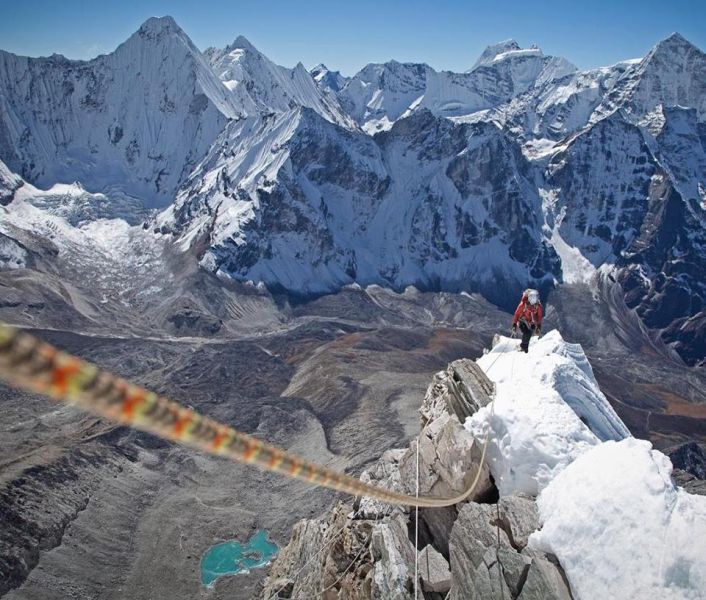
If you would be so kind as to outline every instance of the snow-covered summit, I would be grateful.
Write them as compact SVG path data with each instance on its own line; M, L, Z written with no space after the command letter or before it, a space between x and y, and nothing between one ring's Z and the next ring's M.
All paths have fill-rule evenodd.
M46 188L58 183L80 182L91 192L100 192L112 187L139 198L148 206L163 206L169 203L184 174L201 158L228 120L239 114L228 91L215 75L198 50L170 17L151 19L112 53L85 62L22 57L0 52L0 86L3 108L0 112L0 128L3 132L2 159L10 169L35 185Z
M165 35L173 34L187 36L172 17L168 15L160 17L153 17L149 18L143 23L135 34L145 38L156 38Z
M424 63L400 63L393 60L383 64L369 64L349 80L339 94L343 106L368 133L389 129L395 121L422 108L427 108L435 114L446 117L459 117L466 116L501 105L534 86L556 80L576 71L576 67L562 58L546 56L537 48L522 50L513 40L488 48L482 61L467 73L439 72Z
M472 71L480 66L492 63L499 55L507 52L520 50L521 48L517 42L513 39L509 39L495 44L489 45L486 48L476 61L469 71Z
M702 122L706 121L706 54L678 33L674 33L654 46L642 60L624 73L592 117L594 121L622 107L637 123L646 124L650 114L661 106L668 107L678 106L695 108Z
M348 79L342 76L339 71L332 71L325 65L322 63L310 70L310 73L317 83L335 92L339 92L344 86Z

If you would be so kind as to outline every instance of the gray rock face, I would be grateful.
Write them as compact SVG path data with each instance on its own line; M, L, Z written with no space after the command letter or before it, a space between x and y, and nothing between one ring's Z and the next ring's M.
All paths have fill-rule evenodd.
M532 498L519 495L500 497L498 503L498 507L500 516L501 524L504 530L508 535L511 543L514 548L521 551L527 546L529 536L535 531L540 528L540 521L538 511L536 504Z
M394 599L404 600L413 598L409 591L413 589L414 581L414 558L415 550L408 537L406 520L403 516L398 514L387 521L373 526L371 549L374 565L372 576L371 598L378 600Z
M502 497L496 505L472 502L443 509L419 510L421 551L417 550L420 584L427 598L448 598L457 600L554 598L564 600L572 598L560 567L550 556L527 548L528 536L541 526L534 499L523 496ZM489 403L492 386L485 376L478 376L476 364L460 359L435 375L420 409L424 430L407 450L390 450L370 469L363 473L361 480L414 495L418 459L420 495L448 496L464 492L475 477L480 459L479 443L460 425L455 410L465 414ZM349 515L346 529L356 533L358 541L369 532L369 552L360 552L368 558L344 561L324 556L314 562L331 570L326 576L348 595L335 597L390 599L412 598L415 550L412 544L415 513L362 498ZM345 508L340 507L327 521L306 522L297 527L289 546L277 558L266 588L270 591L276 580L293 595L316 592L311 583L299 588L293 573L300 571L301 556L314 553L319 546L327 543L320 531L334 531L333 521L344 522ZM480 484L471 499L487 495L492 487L486 465L482 465ZM349 578L349 573L358 573L358 579Z
M690 473L698 479L706 480L706 448L696 442L689 442L667 450L667 453L674 467Z
M346 509L340 507L325 520L300 522L290 543L276 559L265 590L265 598L274 588L276 580L295 598L316 592L311 581L329 565L329 578L337 582L335 574L342 579L336 585L337 590L345 589L350 598L403 599L412 597L415 549L410 540L414 512L363 497L356 504L355 509L345 519ZM419 495L451 496L460 494L468 488L480 469L479 483L470 499L486 496L492 488L488 466L480 463L481 451L479 442L462 427L454 410L463 414L470 413L489 402L492 385L472 361L461 360L453 363L444 371L437 373L427 391L420 412L424 430L408 449L387 450L375 465L360 476L362 481L409 494L415 494L417 467L417 442L419 446ZM449 554L449 538L458 514L457 506L419 511L421 543L425 546L419 557L422 564L421 583L429 594L444 593L450 589L450 576L446 558ZM334 557L325 558L338 547L334 543L331 551L326 551L311 569L315 574L300 585L292 575L302 569L301 556L315 554L320 547L328 543L326 535L342 523L352 532L369 532L369 550L350 563L350 572L360 574L354 583L341 560ZM522 503L508 503L507 514L519 537L529 528L528 517L523 520Z
M455 415L462 424L466 418L488 403L494 392L494 385L473 360L461 359L450 364L446 370L435 374L432 383L428 389L421 407L422 424L428 423L447 413Z
M433 546L428 545L418 554L419 574L423 590L429 592L446 593L450 590L451 582L451 575L447 561Z
M517 540L526 544L526 535L539 526L536 507L530 499L510 497L496 506L471 503L462 507L453 528L450 543L450 566L452 578L450 600L491 599L570 599L571 595L560 567L546 555L532 551L517 545Z

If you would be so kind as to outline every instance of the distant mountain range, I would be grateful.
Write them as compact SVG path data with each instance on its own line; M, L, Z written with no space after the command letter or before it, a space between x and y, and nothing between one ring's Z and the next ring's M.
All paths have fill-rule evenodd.
M0 51L0 268L28 269L50 250L28 243L28 236L50 240L58 254L86 243L92 252L103 219L122 218L130 225L111 250L137 265L145 252L155 260L163 253L192 253L203 269L240 281L266 284L270 289L302 297L334 292L349 284L450 291L477 291L506 310L529 284L548 292L555 287L607 279L655 338L669 345L689 364L703 364L706 356L706 55L677 33L660 42L643 58L581 73L566 59L544 55L539 48L522 49L513 39L488 47L466 73L438 72L424 64L370 64L348 79L320 64L309 73L300 63L292 70L274 64L241 36L226 48L199 51L171 17L152 18L114 52L86 62L59 57L27 58Z

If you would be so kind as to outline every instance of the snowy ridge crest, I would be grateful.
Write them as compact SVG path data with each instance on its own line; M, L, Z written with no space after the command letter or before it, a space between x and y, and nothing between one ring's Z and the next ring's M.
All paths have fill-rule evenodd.
M600 390L587 359L580 345L566 343L556 329L531 342L529 354L517 352L518 341L504 337L477 362L496 385L496 399L489 450L491 469L501 494L525 493L536 495L563 469L585 451L605 440L621 440L631 435ZM466 427L476 435L481 435L490 410L486 407L468 419Z
M696 600L706 588L706 497L693 495L674 485L671 461L646 441L633 438L601 392L580 345L566 343L555 329L540 339L532 339L528 355L516 351L518 341L503 337L477 362L496 385L495 409L490 425L489 466L502 497L524 492L536 496L543 527L529 537L529 547L556 555L566 574L574 597L580 600L599 598L663 598L671 600ZM482 440L491 411L488 405L466 420L465 427Z

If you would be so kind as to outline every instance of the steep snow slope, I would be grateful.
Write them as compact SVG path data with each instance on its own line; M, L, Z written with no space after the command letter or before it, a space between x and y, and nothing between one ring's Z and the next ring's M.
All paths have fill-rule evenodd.
M543 528L530 536L530 546L557 556L577 600L590 600L603 597L634 598L699 599L706 587L706 497L693 496L676 487L671 478L672 465L666 456L652 448L651 443L632 438L601 392L580 346L564 342L558 331L552 331L540 339L532 339L528 355L516 351L518 342L504 337L478 362L497 386L489 449L490 468L502 497L521 492L537 495ZM478 437L484 437L490 413L489 405L468 419L465 426Z
M557 192L557 202L553 207L562 238L573 247L579 248L583 256L595 266L614 262L636 239L648 210L648 200L653 180L659 168L639 129L614 114L596 124L572 141L565 149L554 156L548 166L548 182Z
M533 87L506 103L492 110L488 117L499 122L520 139L525 140L533 139L559 141L568 135L577 131L588 124L593 113L616 82L626 71L635 68L635 62L627 61L612 66L581 72L577 72Z
M539 49L524 51L519 49L496 54L490 53L468 73L437 72L426 64L400 63L393 61L382 64L370 64L350 79L338 94L345 109L370 133L388 129L396 120L420 108L428 108L435 114L448 117L466 115L496 106L509 100L533 86L554 80L575 71L575 67L563 59L544 56Z
M223 49L208 48L204 53L215 73L243 104L254 107L263 112L285 112L300 106L311 108L328 120L345 127L355 128L355 123L341 108L334 94L319 85L300 62L293 70L275 64L258 51L246 38L240 36L230 45Z
M182 179L205 153L228 119L239 114L228 89L218 80L198 50L170 17L150 19L132 36L112 53L87 62L71 61L57 55L36 59L17 56L0 51L0 159L30 182L43 187L79 181L90 191L102 191L111 186L141 199L149 206L168 205Z
M333 126L308 108L264 119L249 119L231 124L173 206L157 220L161 231L176 231L187 246L198 239L209 244L201 264L239 279L250 279L301 294L331 291L354 281L362 284L379 283L399 288L414 284L424 288L481 289L500 304L507 300L505 289L517 289L529 278L539 285L551 284L552 274L558 274L556 258L542 232L541 203L528 165L518 146L493 124L455 125L424 110L396 124L391 131L374 138Z

